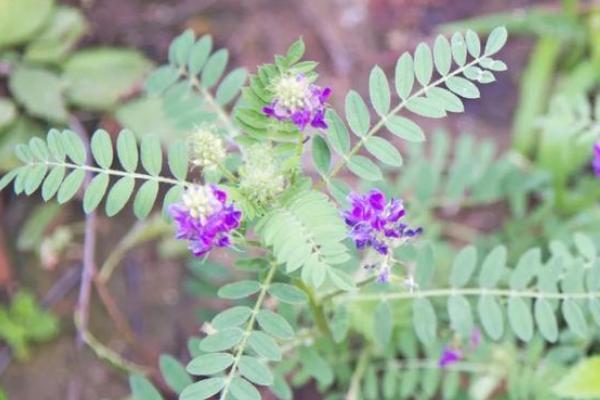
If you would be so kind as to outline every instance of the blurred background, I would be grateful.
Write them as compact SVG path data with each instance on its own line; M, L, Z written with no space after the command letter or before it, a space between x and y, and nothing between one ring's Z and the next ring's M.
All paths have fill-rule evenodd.
M320 84L333 87L332 105L339 107L348 89L353 88L365 95L370 67L377 63L391 76L399 53L413 51L418 41L432 42L436 34L468 25L482 33L504 23L512 37L500 56L510 67L495 84L482 87L482 101L466 101L466 112L446 119L422 121L429 131L441 124L453 134L465 132L494 139L502 148L512 147L534 160L536 118L547 111L550 98L564 80L584 94L596 87L600 66L600 12L591 1L444 0L177 0L0 0L0 170L5 171L16 164L11 154L14 144L44 133L52 126L73 126L90 131L103 127L113 135L123 126L138 132L155 131L167 138L177 134L157 113L154 103L143 96L143 79L154 66L165 63L172 38L189 28L198 35L212 34L216 46L229 48L231 66L244 66L251 72L302 35L307 45L307 58L319 61ZM0 385L9 399L68 400L126 399L129 392L125 375L104 361L76 344L73 311L78 293L83 222L79 204L41 206L38 196L17 198L8 190L1 192L0 271L1 304L0 313ZM199 303L202 310L219 309L218 301L208 299L211 288L201 281L184 281L189 270L164 255L175 251L169 245L146 244L130 249L115 246L136 224L130 210L117 220L99 218L97 226L99 260L115 255L113 260L118 266L103 299L91 298L90 329L104 345L138 364L155 368L158 355L164 351L186 359L187 338L197 333L203 316L196 317ZM498 222L485 213L470 223L484 229ZM522 76L528 77L521 90Z

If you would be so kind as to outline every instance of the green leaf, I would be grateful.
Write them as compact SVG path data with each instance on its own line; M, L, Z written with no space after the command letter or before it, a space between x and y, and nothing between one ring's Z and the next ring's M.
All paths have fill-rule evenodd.
M11 92L19 103L21 103L31 115L57 123L63 123L67 121L68 117L68 113L63 96L63 86L59 77L54 73L42 68L29 66L22 64L14 69L10 75L9 84Z
M571 299L568 299L562 302L562 313L569 328L572 332L580 338L583 339L587 338L589 334L589 330L587 322L582 310L575 300Z
M247 72L245 68L237 68L231 72L226 76L218 87L215 97L216 101L221 105L225 105L231 102L239 94L241 89L245 82L247 77Z
M240 343L244 334L242 330L238 328L228 328L207 336L200 341L199 346L200 350L207 352L218 352L230 349Z
M480 92L476 85L464 78L456 76L450 76L446 81L446 86L453 92L465 98L471 99L475 99L480 97Z
M528 287L529 283L536 275L541 267L541 252L539 248L534 248L529 250L521 256L510 278L510 287L514 290L523 290Z
M216 374L226 369L233 364L234 359L232 355L228 353L213 353L199 356L190 361L186 368L187 372L196 376L208 376Z
M139 219L143 219L148 216L152 209L156 200L159 188L158 182L150 180L148 180L140 187L135 197L134 202L133 209L135 216Z
M412 319L414 328L417 336L422 343L426 345L434 343L437 333L437 318L432 303L426 298L418 298L414 300L412 307Z
M394 115L388 118L385 123L386 128L390 130L390 132L402 139L412 142L421 142L425 140L425 136L423 131L417 124L410 120L406 118L399 116Z
M83 143L79 136L74 132L70 130L64 130L62 134L61 140L62 146L68 156L75 164L82 165L86 162L86 151Z
M30 195L38 189L43 180L46 175L48 169L46 165L40 164L33 166L27 176L25 184L25 194Z
M288 339L294 336L294 332L292 328L285 318L269 310L263 309L258 312L256 319L259 325L264 331L272 335L282 339Z
M12 181L16 176L18 174L18 170L16 169L8 172L4 174L0 180L0 191L7 187ZM44 200L46 200L45 197Z
M114 107L123 96L131 91L137 84L141 83L144 77L151 67L151 63L140 53L134 50L119 48L97 48L86 50L81 50L74 54L64 65L63 80L66 90L66 94L70 102L80 107L93 110L106 111Z
M126 176L119 179L112 187L107 197L105 206L106 214L110 217L115 215L122 210L131 196L135 183L135 178L128 176Z
M179 71L173 66L169 65L165 65L157 69L149 75L146 81L145 86L145 90L150 94L160 94L177 82L180 77Z
M201 71L205 64L212 50L213 45L213 41L211 35L205 35L193 45L190 54L188 66L191 75L195 76Z
M427 92L427 97L432 101L440 108L447 111L458 113L464 111L464 106L460 98L454 94L447 90L439 87L431 87Z
M466 60L467 54L467 50L465 41L461 33L457 32L453 34L451 40L451 44L452 54L455 61L459 66L464 66Z
M412 90L414 83L414 69L413 60L410 54L406 52L398 59L396 64L395 71L395 85L397 93L402 100L406 99L410 94Z
M507 308L509 322L512 329L516 334L518 338L526 342L530 341L533 336L534 330L533 321L529 304L521 298L517 297L512 297L508 299L508 310Z
M348 169L356 175L366 180L375 181L382 180L383 176L381 171L378 166L369 159L363 156L355 155L350 158L348 162Z
M51 129L48 133L47 138L47 142L49 151L52 157L58 162L63 162L65 158L66 154L62 142L62 135L59 131L55 129Z
M178 66L182 66L186 64L190 55L192 47L195 41L195 35L192 29L188 29L173 40L169 48L169 62Z
M178 140L169 147L168 156L168 162L171 172L176 179L183 181L186 179L188 168L188 150L186 145L184 141Z
M142 138L140 145L141 161L143 166L147 173L153 176L157 176L160 174L162 167L162 151L160 141L156 135L145 134Z
M427 86L431 80L433 69L433 61L431 51L427 44L421 42L417 47L415 51L414 58L414 71L418 82L423 86Z
M448 298L447 309L450 319L452 329L462 335L462 337L466 338L470 337L474 325L472 312L470 304L464 296L460 295L453 295Z
M305 292L292 285L281 283L274 283L269 286L268 292L279 300L285 303L292 304L305 304L308 300L307 296Z
M15 119L17 115L17 110L14 103L10 100L4 97L0 97L0 130L11 124Z
M444 76L449 73L452 62L452 55L449 41L446 37L442 35L438 35L435 42L434 47L433 53L434 57L434 63L436 68L440 75Z
M129 379L129 385L133 396L133 400L163 400L163 398L156 388L152 384L148 379L141 375L132 375Z
M185 388L179 396L179 400L204 400L209 398L220 392L224 388L226 383L225 378L221 377L216 377L199 381Z
M371 102L377 113L381 116L385 116L389 112L390 106L390 90L387 78L384 72L379 66L375 66L370 72L369 81L369 91Z
M105 193L108 186L109 180L108 174L104 173L100 173L95 176L91 181L87 188L84 196L83 205L84 212L87 214L95 210L100 203Z
M248 345L260 356L272 361L279 361L282 359L282 355L278 345L277 344L274 339L270 336L260 331L253 331L250 335L248 339Z
M47 150L46 144L41 138L37 137L32 137L29 142L29 147L34 157L41 161L47 161L49 157L48 148Z
M64 180L58 191L57 198L58 203L62 204L70 200L77 192L81 186L83 182L85 175L85 171L81 170L73 170Z
M223 74L228 61L229 54L227 49L220 49L210 56L202 72L201 81L201 85L205 88L210 88L216 84Z
M287 61L289 65L294 64L301 60L304 54L305 50L305 45L303 40L304 39L300 38L294 42L288 49L286 56Z
M326 118L328 126L328 136L329 142L332 146L335 151L340 154L346 154L350 149L350 140L348 132L346 127L344 123L341 119L333 109L327 109L326 114Z
M491 32L487 39L485 50L484 52L486 56L490 56L498 52L505 44L507 40L508 33L505 27L497 27Z
M377 345L381 348L385 348L390 340L392 334L393 324L393 319L389 303L385 301L380 301L375 309L373 316L373 332Z
M581 254L589 261L595 261L597 257L596 247L594 243L590 237L584 234L578 232L574 234L574 241L578 251Z
M250 317L252 313L252 309L246 306L236 306L225 310L216 315L210 323L218 330L239 326L246 322Z
M374 136L369 138L365 143L365 146L368 151L380 161L391 166L397 167L401 167L403 162L401 154L398 151L390 142L382 138Z
M183 191L183 187L178 185L171 187L167 192L163 200L163 213L165 216L168 214L168 210L169 206L176 202L177 202L181 199Z
M260 400L261 398L260 394L256 388L250 383L246 380L242 378L238 377L234 377L230 385L230 391L233 396L238 400Z
M42 198L46 201L50 200L56 193L61 185L65 175L65 168L60 166L52 169L46 178L42 186ZM9 176L7 174L5 177ZM0 185L1 190L2 185Z
M90 145L92 154L96 162L101 168L108 169L111 167L113 160L113 152L112 143L109 134L104 130L98 130L93 134Z
M240 372L243 377L247 379L251 382L255 384L261 385L268 386L272 385L274 380L273 375L267 366L253 357L244 355L240 359L238 366Z
M128 172L135 172L137 167L139 158L137 144L135 136L130 130L124 129L119 135L117 141L117 152L120 162L124 169Z
M567 372L553 388L553 391L559 396L565 398L588 399L597 399L600 395L600 381L599 377L600 365L600 357L591 357L582 360L575 366L570 368Z
M60 6L55 8L51 19L42 32L32 41L27 45L25 53L25 59L34 63L57 63L63 60L75 46L88 29L88 24L82 12L75 7Z
M323 138L319 135L315 135L313 138L312 147L312 154L315 165L317 169L321 174L326 175L329 171L331 163L331 153L327 144Z
M479 57L481 52L481 44L478 35L472 30L467 30L465 36L468 53L475 58Z
M192 379L188 375L183 365L175 358L169 355L164 354L160 356L159 364L161 373L165 381L170 388L178 394L182 392L185 388L193 383Z
M465 286L469 281L476 267L477 261L477 249L471 245L466 247L465 247L458 253L453 262L450 278L450 284L454 287L459 288Z
M535 319L540 332L544 339L552 343L556 342L558 338L558 327L554 311L549 301L543 298L539 298L535 301L534 312Z
M218 297L226 299L240 299L248 297L258 292L261 288L260 282L246 280L233 283L227 284L220 288L218 292Z
M479 318L484 329L488 336L494 340L498 340L502 337L504 329L504 322L502 312L502 310L495 297L487 295L484 295L480 297L478 304L478 310Z
M351 129L356 135L360 137L365 135L368 131L370 126L370 114L364 101L360 95L355 91L351 90L347 95L345 101L345 112L346 118Z
M506 263L507 253L506 247L500 245L495 247L485 258L482 265L479 276L479 285L485 288L494 288L498 283L504 271Z
M421 97L414 97L409 100L406 104L406 108L410 111L418 115L429 118L442 118L447 115L445 110L440 104L438 100L427 97Z

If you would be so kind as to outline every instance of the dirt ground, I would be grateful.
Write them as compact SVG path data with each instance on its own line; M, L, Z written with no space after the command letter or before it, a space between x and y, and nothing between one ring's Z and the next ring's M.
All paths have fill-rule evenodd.
M138 48L159 63L165 60L168 46L173 37L189 26L199 34L212 33L217 45L227 47L231 53L231 65L242 65L251 70L259 63L269 61L274 53L283 51L299 36L303 36L307 45L307 56L320 62L321 82L333 87L333 104L339 106L350 87L365 93L370 68L376 63L390 73L401 51L412 50L417 42L432 39L440 23L501 10L512 10L529 4L549 2L516 0L454 1L432 0L183 0L176 1L140 0L70 0L62 2L83 7L92 25L92 32L83 44L123 45ZM113 280L110 290L133 326L141 348L134 351L121 339L103 309L95 304L92 310L92 328L101 340L115 350L141 364L155 366L158 355L164 351L184 358L186 338L199 330L194 311L199 304L182 293L183 267L172 263L157 263L154 249L145 246L129 255ZM100 361L89 350L77 351L71 311L78 292L75 287L53 310L62 316L61 337L49 344L36 347L34 359L25 364L12 363L0 378L0 384L8 391L10 400L76 400L123 399L128 393L126 377ZM517 94L517 81L531 45L528 40L515 40L502 54L510 67L509 73L499 74L499 81L482 89L483 101L467 102L465 114L442 121L443 126L454 133L466 131L483 136L492 136L501 143L507 144L511 117ZM65 270L46 272L31 263L31 258L11 250L12 267L18 280L38 288L40 296ZM34 202L11 199L4 206L2 225L9 249L14 249L14 232ZM102 243L99 258L114 243L115 231L127 229L102 219L98 240ZM75 204L68 209L78 214L79 205ZM305 394L297 398L310 399L314 396ZM429 121L425 126L434 127Z

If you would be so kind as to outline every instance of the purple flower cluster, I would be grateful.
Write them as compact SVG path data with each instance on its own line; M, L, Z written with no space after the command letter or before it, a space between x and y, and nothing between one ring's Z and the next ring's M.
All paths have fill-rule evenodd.
M402 202L396 199L392 199L387 203L384 193L376 189L372 189L365 195L351 193L348 197L351 207L342 214L346 223L351 229L349 234L358 249L371 247L381 254L387 255L390 248L402 240L414 237L422 232L421 228L410 228L399 220L406 214Z
M309 125L315 128L328 128L325 119L325 102L331 93L331 89L327 87L323 88L311 83L303 74L282 76L273 86L274 99L270 105L263 108L263 112L268 116L276 119L280 121L289 121L293 123L302 131Z
M239 227L242 214L233 204L227 204L227 194L213 185L205 186L193 186L188 188L182 197L182 202L173 204L169 208L169 212L177 227L176 238L189 241L189 248L194 256L203 256L216 247L227 247L231 245L230 232Z
M600 140L594 144L594 157L592 163L593 168L595 173L598 178L600 178Z

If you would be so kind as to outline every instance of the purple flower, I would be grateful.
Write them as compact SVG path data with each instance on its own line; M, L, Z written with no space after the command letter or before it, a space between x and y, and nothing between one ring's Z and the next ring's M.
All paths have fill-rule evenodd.
M331 89L327 87L323 88L311 83L303 74L283 76L273 85L274 99L270 105L263 108L263 112L268 116L276 119L280 121L289 121L293 123L302 131L309 125L315 128L328 128L325 119L325 104L327 99L331 93Z
M242 214L233 204L227 204L227 194L213 185L190 186L182 196L182 202L173 204L169 208L169 212L177 227L176 238L188 241L190 250L194 256L203 256L216 247L227 247L231 245L229 233L239 227Z
M600 178L600 140L594 144L594 155L592 163L593 168L595 173L598 178Z
M444 368L450 365L454 364L463 360L463 356L461 350L450 347L445 347L438 361L439 368Z
M364 195L352 193L347 197L351 208L343 213L346 224L351 228L349 235L359 250L369 247L384 255L388 254L389 248L398 244L402 241L420 234L423 230L419 228L410 228L399 220L406 214L401 201L394 199L387 202L384 194L375 188Z

